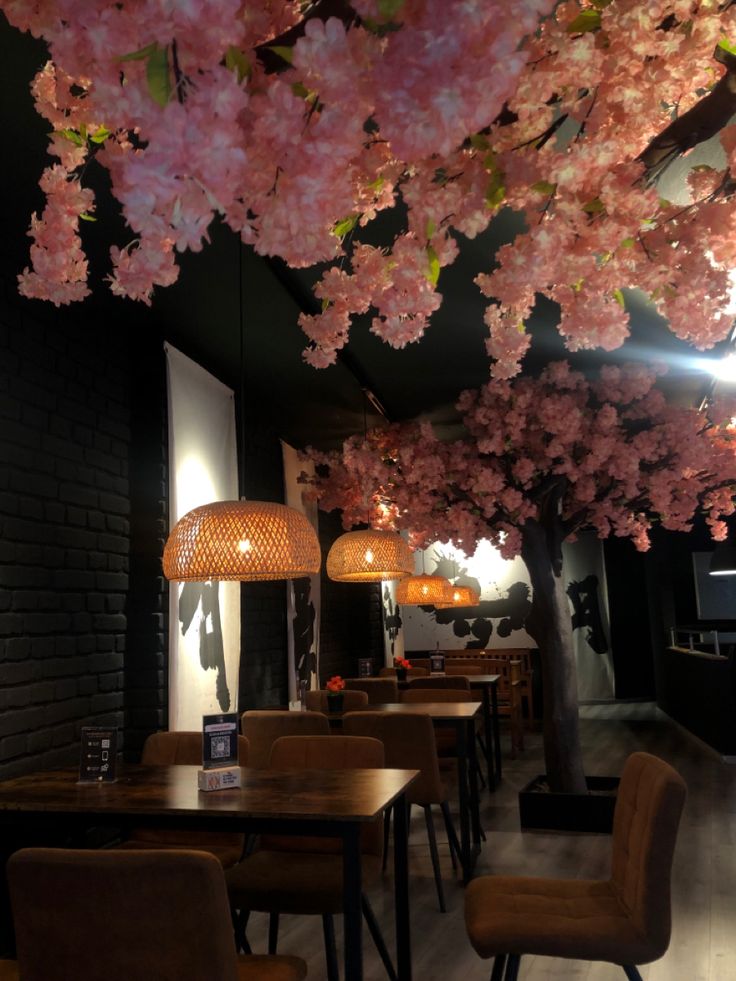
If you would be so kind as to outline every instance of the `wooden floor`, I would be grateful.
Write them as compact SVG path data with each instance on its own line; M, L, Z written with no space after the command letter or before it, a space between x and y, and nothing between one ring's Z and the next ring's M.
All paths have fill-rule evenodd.
M673 877L673 937L668 953L659 962L640 968L644 981L736 981L736 767L722 763L715 754L667 719L653 705L588 705L581 707L581 725L587 773L617 776L627 755L638 748L655 753L673 764L688 782L689 796L680 830ZM482 793L482 822L487 835L476 873L528 874L579 877L606 877L611 843L608 836L519 832L516 793L530 778L543 771L540 734L529 734L525 752L514 762L505 757L503 785L495 794ZM412 820L410 856L413 964L415 981L489 981L490 963L479 960L467 941L463 919L463 888L452 873L446 841L438 823L448 913L438 912L422 813L416 808ZM321 925L319 918L282 916L279 953L294 953L309 961L309 981L326 978ZM531 957L522 959L519 981L566 978L581 981L625 981L624 971L612 965ZM394 941L391 880L389 876L369 893L391 951ZM255 953L266 951L267 917L253 913L247 932ZM384 981L386 976L365 930L365 981Z

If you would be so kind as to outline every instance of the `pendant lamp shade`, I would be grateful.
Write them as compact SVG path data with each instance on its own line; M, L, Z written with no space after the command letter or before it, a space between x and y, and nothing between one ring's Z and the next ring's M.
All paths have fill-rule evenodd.
M480 596L475 590L468 586L454 585L452 588L452 598L450 602L434 604L437 608L467 607L473 607L478 605L480 601Z
M368 529L344 533L334 542L327 556L326 565L327 574L330 579L343 582L371 582L402 579L412 573L414 566L413 554L406 541L394 532L380 530Z
M400 605L428 605L451 604L453 585L445 578L440 576L421 574L410 576L399 583L396 590L396 603Z
M278 503L239 500L214 502L195 508L183 516L172 529L164 549L163 569L166 579L177 581L237 580L244 581L292 579L308 576L319 571L321 558L319 545L315 530L305 515L294 509Z

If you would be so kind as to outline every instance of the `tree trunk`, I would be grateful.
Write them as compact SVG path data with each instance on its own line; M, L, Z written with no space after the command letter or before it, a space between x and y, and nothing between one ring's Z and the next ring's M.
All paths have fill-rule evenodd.
M522 557L527 567L533 588L532 609L525 626L540 650L543 688L543 726L546 772L551 790L559 792L584 793L586 788L579 734L576 668L569 605L561 574L562 559L561 548L563 536L561 523L557 514L550 514L541 522L531 519L522 528Z

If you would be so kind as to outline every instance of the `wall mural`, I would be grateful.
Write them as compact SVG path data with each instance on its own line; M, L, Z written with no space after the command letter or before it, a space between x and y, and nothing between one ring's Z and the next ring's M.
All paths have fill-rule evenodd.
M169 593L169 728L173 730L200 730L203 715L236 710L240 659L240 585L232 582L172 583ZM192 508L212 501L237 499L238 493L233 391L167 343L165 347L167 367L169 431L169 509L171 526Z
M474 555L469 557L451 545L437 543L415 554L415 571L445 576L459 585L469 586L478 591L481 598L478 607L470 608L436 609L432 606L405 606L400 609L388 605L384 595L384 631L386 636L398 620L407 656L413 651L530 647L537 646L523 627L531 606L532 591L526 567L521 559L504 560L488 541L480 543ZM576 542L566 543L563 548L563 573L567 586L578 669L578 688L580 699L602 699L613 697L613 673L609 637L607 594L601 542L593 535L582 534ZM399 637L391 637L391 644L398 645Z
M289 701L296 700L302 683L310 690L319 688L319 628L320 606L320 573L287 582L287 668ZM304 499L305 485L298 482L300 472L313 470L313 463L299 461L297 451L282 440L282 453L286 504L305 514L316 531L318 526L318 510L316 502Z

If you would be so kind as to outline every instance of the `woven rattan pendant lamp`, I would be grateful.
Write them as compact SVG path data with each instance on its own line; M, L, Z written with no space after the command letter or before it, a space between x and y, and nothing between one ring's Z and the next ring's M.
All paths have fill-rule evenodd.
M438 608L469 607L473 607L478 605L480 600L480 596L475 590L468 586L456 585L452 585L452 598L451 602L433 604Z
M343 582L370 582L401 579L410 575L414 567L413 555L406 541L394 532L371 529L344 533L333 544L327 556L326 567L328 577L333 580Z
M410 576L398 583L396 590L396 603L400 605L432 605L436 606L443 603L450 603L453 588L449 580L441 576L422 574Z
M163 570L167 579L177 581L239 580L246 581L295 579L318 573L321 562L319 543L315 530L305 515L295 509L279 503L242 500L218 501L197 507L185 514L172 529L164 549ZM242 245L238 243L241 396L240 455L242 468L244 464L245 409L244 404L244 336L242 282Z

